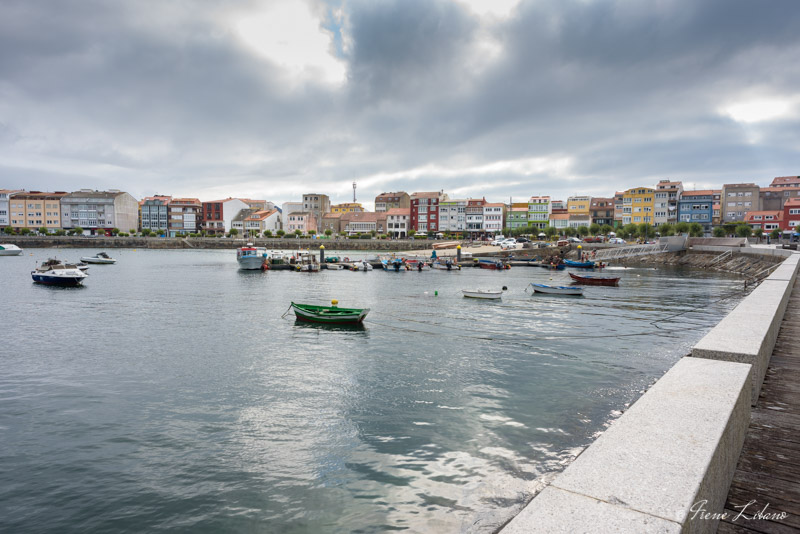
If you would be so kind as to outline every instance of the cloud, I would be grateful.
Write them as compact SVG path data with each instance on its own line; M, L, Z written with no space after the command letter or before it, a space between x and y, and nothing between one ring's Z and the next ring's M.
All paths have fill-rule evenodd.
M0 21L0 186L36 189L76 189L97 184L127 190L139 197L159 192L206 198L236 195L287 201L309 190L329 192L336 201L348 201L356 180L359 200L370 200L383 189L434 190L498 200L541 194L563 197L583 191L602 196L664 177L717 185L734 180L768 182L772 176L797 174L800 70L799 5L783 0L756 4L741 0L655 2L539 0L486 4L439 0L340 0L272 3L207 0L199 6L151 1L127 3L7 0Z

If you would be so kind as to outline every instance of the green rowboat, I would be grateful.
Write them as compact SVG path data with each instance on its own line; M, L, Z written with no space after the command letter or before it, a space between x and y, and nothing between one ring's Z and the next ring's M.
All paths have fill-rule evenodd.
M299 304L292 302L291 306L298 321L334 324L356 324L361 323L369 312L369 308L363 309L355 309L341 308L334 306L319 306L303 304Z

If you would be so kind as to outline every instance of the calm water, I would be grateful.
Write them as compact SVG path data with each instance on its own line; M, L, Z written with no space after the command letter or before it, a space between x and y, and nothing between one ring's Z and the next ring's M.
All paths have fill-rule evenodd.
M312 274L238 271L234 251L186 251L112 250L117 266L92 266L84 288L59 289L32 284L29 273L36 261L52 256L70 260L97 250L36 250L0 261L0 291L3 306L0 393L0 532L133 532L156 531L217 532L370 532L405 529L414 532L491 531L513 515L548 476L553 475L738 302L740 282L685 270L632 269L609 271L623 276L621 288L587 288L583 298L526 295L528 282L567 283L568 275L529 267L500 272L478 270L393 273L335 271ZM371 307L364 330L306 326L282 315L292 301L324 304L336 297L342 307ZM501 303L463 299L461 288L496 288L509 287Z

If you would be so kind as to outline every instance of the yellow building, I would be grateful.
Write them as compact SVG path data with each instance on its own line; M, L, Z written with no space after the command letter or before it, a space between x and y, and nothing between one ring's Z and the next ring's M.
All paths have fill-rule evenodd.
M592 197L588 196L574 196L568 198L567 203L568 215L590 215L590 209Z
M363 206L359 203L343 203L341 204L331 205L330 209L330 213L349 213L362 212L364 211Z
M37 230L42 227L46 227L50 231L61 229L61 210L60 199L68 194L64 192L43 192L33 191L13 194L9 199L9 225L16 229L28 228L32 230Z
M622 221L623 225L634 224L648 223L652 225L654 221L654 197L655 189L646 187L639 187L630 189L624 192L622 200L623 212Z

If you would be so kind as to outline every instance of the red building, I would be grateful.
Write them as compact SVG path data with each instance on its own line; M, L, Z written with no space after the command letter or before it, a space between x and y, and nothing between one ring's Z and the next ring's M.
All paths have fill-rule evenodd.
M411 228L417 232L436 233L439 231L439 202L448 198L443 192L414 192L410 198L410 222Z
M744 222L755 230L761 228L766 235L776 229L781 230L783 229L783 212L779 211L753 211L745 213Z
M782 230L790 230L793 232L800 232L800 198L790 198L786 203L784 207Z

